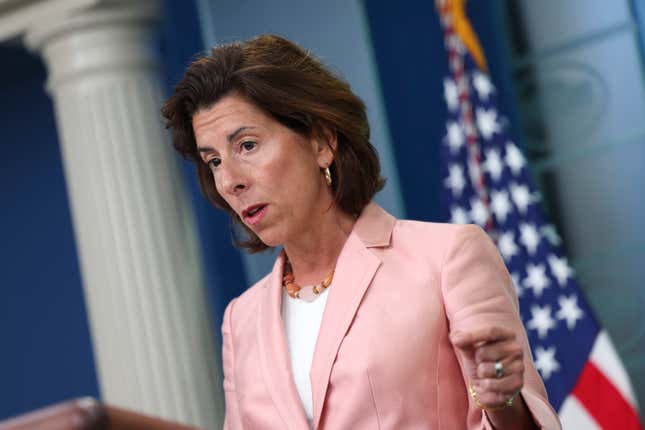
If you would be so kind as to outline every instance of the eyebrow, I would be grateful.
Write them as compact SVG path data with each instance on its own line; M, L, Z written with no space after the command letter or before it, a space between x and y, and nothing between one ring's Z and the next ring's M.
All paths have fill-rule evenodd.
M241 126L233 132L231 134L227 135L227 140L229 143L233 141L238 135L244 131L251 129L253 129L256 127L248 126ZM209 147L198 147L198 151L201 153L208 153L215 152L215 150Z

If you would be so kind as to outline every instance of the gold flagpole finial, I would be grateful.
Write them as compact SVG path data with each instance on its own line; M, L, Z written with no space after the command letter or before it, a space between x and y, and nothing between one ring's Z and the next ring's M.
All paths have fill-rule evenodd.
M480 43L467 17L465 10L465 6L466 0L440 0L436 2L440 15L447 13L451 15L454 30L481 70L488 72L487 64L484 53Z

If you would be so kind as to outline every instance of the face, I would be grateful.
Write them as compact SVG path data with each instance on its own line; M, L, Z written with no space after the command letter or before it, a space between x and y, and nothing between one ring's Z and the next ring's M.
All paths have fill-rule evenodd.
M316 224L317 217L329 207L332 200L331 192L325 181L320 169L329 166L334 159L330 146L336 143L328 140L304 137L279 123L239 95L230 95L223 98L210 108L200 111L193 116L192 124L198 148L202 158L209 166L218 192L246 225L268 246L282 245L298 237Z

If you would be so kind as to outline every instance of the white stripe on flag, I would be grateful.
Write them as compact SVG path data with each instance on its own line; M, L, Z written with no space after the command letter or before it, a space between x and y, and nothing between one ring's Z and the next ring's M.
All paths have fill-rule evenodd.
M562 425L562 430L602 430L600 428L593 418L574 396L568 395L559 411L559 415Z
M628 376L616 351L606 331L602 329L596 339L590 355L590 360L613 384L623 396L630 405L637 410L638 406L635 400L635 395Z

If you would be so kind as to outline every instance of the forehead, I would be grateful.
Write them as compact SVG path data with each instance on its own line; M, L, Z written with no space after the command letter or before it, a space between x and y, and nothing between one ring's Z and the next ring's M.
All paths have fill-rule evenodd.
M204 134L228 134L240 127L266 127L270 125L271 119L259 108L239 95L227 95L211 106L201 110L194 114L192 120L192 125L196 138Z

